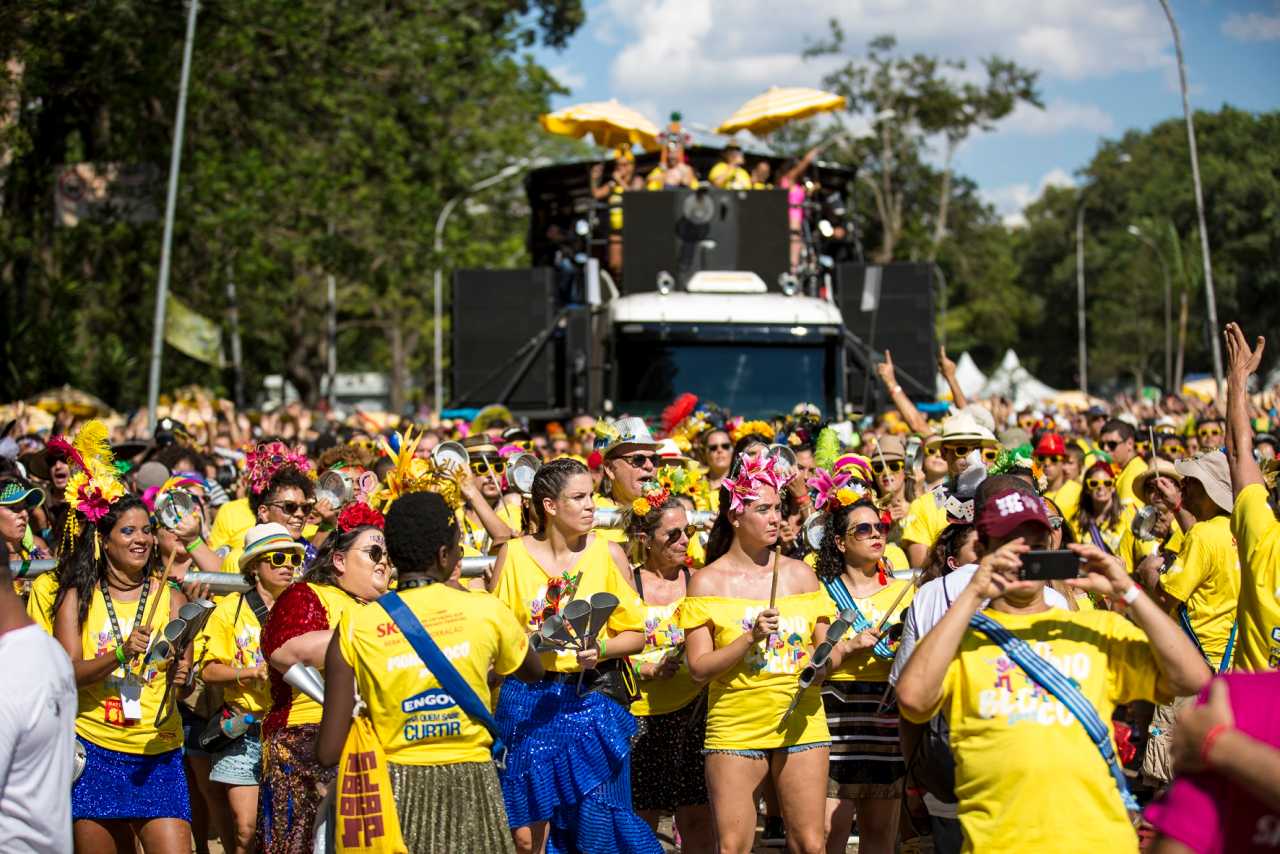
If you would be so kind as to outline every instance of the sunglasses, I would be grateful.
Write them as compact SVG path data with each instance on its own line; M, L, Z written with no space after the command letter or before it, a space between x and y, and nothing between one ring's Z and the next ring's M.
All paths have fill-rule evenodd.
M1149 441L1138 441L1136 444L1137 449L1141 452L1149 449L1150 445Z
M637 453L618 457L632 467L638 469L643 469L647 464L657 469L662 463L662 458L656 454L647 454Z
M1087 489L1094 490L1102 488L1110 488L1114 486L1114 481L1109 479L1088 479L1086 482Z
M1186 451L1185 447L1181 443L1168 442L1161 445L1161 451L1171 454L1178 455L1185 455Z
M715 444L708 444L705 448L709 451L727 451L732 449L732 443L717 443Z
M1223 432L1220 428L1214 427L1208 427L1197 430L1197 435L1201 438L1216 438L1222 436Z
M372 563L376 565L382 563L387 556L387 551L383 546L375 544L359 550L367 555Z
M676 544L683 535L691 540L695 536L698 531L697 526L691 525L680 528L674 528L667 531L665 535L666 545L670 546Z
M962 458L968 455L976 447L967 445L948 445L944 444L941 449L943 455L956 458Z
M491 470L494 474L501 474L505 472L506 466L505 460L482 457L481 458L470 461L470 466L473 473L481 474Z
M275 551L277 552L271 552L263 556L272 566L277 568L284 567L296 568L302 565L302 556L295 551L285 552Z
M1043 464L1049 463L1056 464L1064 462L1064 455L1036 455L1035 459L1039 462Z
M1106 441L1101 441L1099 444L1102 449L1106 451L1111 452L1115 450L1124 443L1123 440L1108 440Z
M876 535L882 538L887 536L890 526L882 522L874 523L867 523L863 522L851 527L848 532L857 540L861 541Z
M1061 529L1064 523L1063 517L1057 516L1049 516L1048 519L1051 529L1056 531Z
M941 451L939 447L935 446L929 446L924 449L924 454L929 457L934 457L939 455Z
M901 472L904 468L904 462L899 459L894 461L872 461L871 468L874 473L878 475L883 473L887 469L892 472Z
M304 516L310 514L316 506L314 501L299 502L289 501L282 501L280 502L271 502L270 506L278 507L285 516L293 516L301 512Z

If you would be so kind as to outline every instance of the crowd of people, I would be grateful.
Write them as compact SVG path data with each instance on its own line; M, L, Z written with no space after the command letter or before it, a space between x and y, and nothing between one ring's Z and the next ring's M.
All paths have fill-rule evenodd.
M731 852L783 846L794 852L895 851L1264 851L1280 846L1280 561L1276 445L1280 400L1248 392L1265 346L1228 324L1229 375L1222 400L1128 400L1070 413L964 400L945 354L939 365L953 387L952 409L932 421L901 392L888 359L879 372L895 409L835 422L807 403L771 419L748 420L684 394L656 418L582 416L532 429L496 406L467 421L340 423L294 408L255 421L226 404L175 407L153 427L64 418L51 430L30 430L20 416L0 436L0 654L8 679L0 703L0 851L202 853L216 837L226 852L662 852Z

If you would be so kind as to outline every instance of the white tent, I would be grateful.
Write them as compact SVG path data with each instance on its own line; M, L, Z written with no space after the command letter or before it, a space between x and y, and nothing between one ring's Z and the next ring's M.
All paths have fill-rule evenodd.
M1035 378L1022 366L1018 357L1013 349L1008 349L1000 364L992 373L979 392L978 397L983 398L1002 396L1012 400L1016 408L1020 409L1033 406L1043 400L1054 397L1058 392Z
M966 350L956 362L956 372L957 380L966 397L972 398L977 396L987 382L987 378L977 366L970 355ZM951 394L950 389L945 379L939 374L936 379L937 393L938 398L950 398Z

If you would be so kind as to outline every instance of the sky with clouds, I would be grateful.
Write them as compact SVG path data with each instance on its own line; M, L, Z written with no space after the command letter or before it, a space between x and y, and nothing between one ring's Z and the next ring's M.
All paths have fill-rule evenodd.
M885 32L897 36L900 50L970 61L997 53L1039 71L1044 110L1020 107L992 132L967 141L957 155L956 169L974 179L986 197L1011 224L1047 183L1071 183L1104 138L1116 138L1129 128L1144 129L1182 112L1170 29L1156 0L839 0L585 0L588 20L563 52L540 52L538 57L572 93L555 99L553 106L614 98L639 110L661 126L671 110L681 110L687 123L712 128L747 99L773 85L818 85L827 65L800 58L805 45L827 34L827 20L836 16L845 32L848 55L858 59L868 39ZM1183 37L1193 108L1215 110L1224 104L1260 112L1280 108L1280 0L1171 0Z

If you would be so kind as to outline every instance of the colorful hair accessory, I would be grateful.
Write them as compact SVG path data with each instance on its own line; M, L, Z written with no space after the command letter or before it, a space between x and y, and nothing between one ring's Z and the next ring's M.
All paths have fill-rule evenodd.
M385 514L398 497L409 493L429 491L439 493L453 511L461 508L463 501L458 475L452 466L438 467L431 459L415 456L422 435L414 436L411 427L402 434L397 432L390 441L382 439L382 451L393 461L393 469L387 473L383 486L370 497L370 505Z
M670 437L679 424L694 413L698 402L697 396L690 393L684 393L677 397L674 402L664 409L661 416L661 423L664 433Z
M721 484L730 492L730 512L739 512L743 510L746 502L759 500L759 487L767 486L779 491L784 487L785 479L779 476L775 469L776 459L760 453L741 456L736 477L725 477Z
M594 428L594 440L593 445L596 450L600 450L614 444L619 437L619 433L616 427L607 419L602 418L595 423Z
M303 473L311 472L311 462L304 452L292 450L281 441L258 445L246 452L245 473L250 489L255 495L260 494L267 488L273 476L284 467L291 466Z
M776 430L766 422L758 420L740 422L730 432L731 438L735 444L746 436L759 436L771 441L776 437Z
M191 486L207 487L205 482L188 474L181 474L170 477L164 484L157 487L151 487L144 491L140 497L149 510L154 513L156 505L162 496L175 489Z
M825 469L832 469L838 457L840 450L839 436L833 428L825 427L819 433L815 444L814 453L815 466Z
M673 495L686 497L693 501L697 509L708 509L710 505L710 489L702 470L697 470L680 466L663 466L656 471L654 476L657 483Z
M363 502L356 501L350 503L342 510L337 519L337 528L344 534L363 526L371 526L380 529L384 528L385 520L384 515Z
M112 504L126 494L126 490L116 471L109 443L109 432L103 422L93 419L82 426L71 443L60 435L49 439L48 447L63 452L73 472L67 482L64 492L65 501L75 512L68 514L63 534L73 541L81 532L77 513L91 523L95 523L107 515ZM99 545L95 530L95 558L99 553Z
M872 483L873 477L870 462L867 458L857 454L846 454L835 461L833 470L837 472L849 472L851 476Z
M671 496L670 490L660 485L654 486L650 485L643 490L641 497L635 499L631 505L632 512L639 516L643 516L663 506Z
M823 469L818 469L813 476L807 480L806 485L812 492L814 506L819 509L827 509L840 490L844 488L851 478L849 472L840 472L834 475Z

